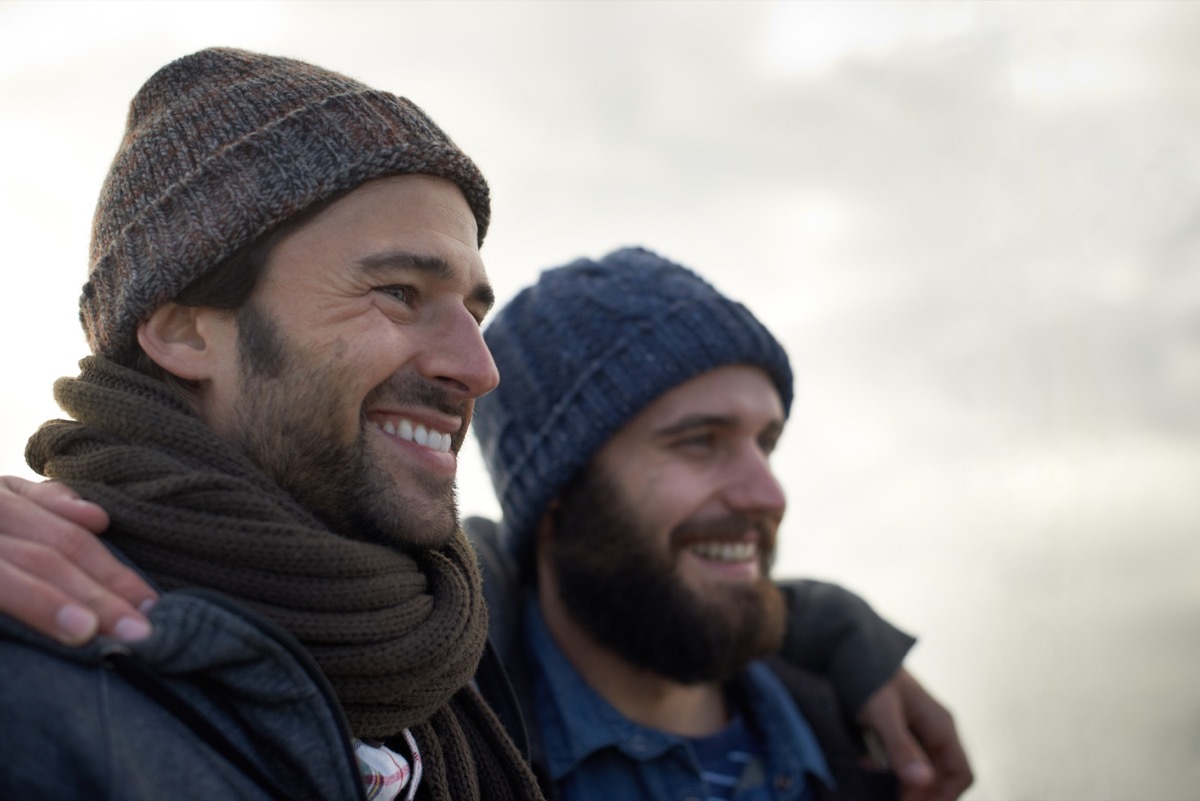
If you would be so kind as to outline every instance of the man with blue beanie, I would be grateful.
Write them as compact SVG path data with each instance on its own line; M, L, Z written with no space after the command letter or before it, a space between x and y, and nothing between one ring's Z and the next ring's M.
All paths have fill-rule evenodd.
M483 563L492 634L525 711L535 768L549 798L617 798L803 799L896 797L894 774L864 768L862 734L847 725L844 710L869 710L877 689L891 680L940 719L940 742L922 742L934 762L906 775L903 755L887 745L906 798L956 798L972 779L948 715L899 666L913 640L873 615L860 600L832 585L809 581L773 582L767 577L786 500L768 462L792 404L792 371L782 346L744 306L722 295L692 271L638 247L548 270L497 314L484 333L503 381L476 405L475 428L504 517L499 525L473 517L467 527ZM836 685L808 671L824 667ZM855 632L838 643L838 630Z

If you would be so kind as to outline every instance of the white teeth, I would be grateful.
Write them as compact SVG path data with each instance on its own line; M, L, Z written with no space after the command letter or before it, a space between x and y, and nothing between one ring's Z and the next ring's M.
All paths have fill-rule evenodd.
M451 450L452 440L451 434L441 432L428 428L423 424L415 424L404 418L400 418L398 425L389 419L378 426L386 433L401 439L407 440L439 452L447 453Z
M707 560L725 562L742 562L754 559L757 554L757 545L753 543L722 543L710 542L693 544L690 548L697 555Z

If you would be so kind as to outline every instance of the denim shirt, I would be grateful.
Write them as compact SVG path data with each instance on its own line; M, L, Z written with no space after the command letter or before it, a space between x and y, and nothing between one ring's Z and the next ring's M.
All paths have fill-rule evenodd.
M534 703L547 770L564 801L608 801L612 799L703 800L710 794L689 738L641 726L625 717L590 687L557 646L546 627L536 600L531 599L525 613L526 645L533 670ZM732 796L737 801L807 801L812 798L808 783L814 778L831 788L834 781L814 734L779 681L763 663L754 662L733 683L733 690L746 702L740 712L760 738L764 758L749 761Z

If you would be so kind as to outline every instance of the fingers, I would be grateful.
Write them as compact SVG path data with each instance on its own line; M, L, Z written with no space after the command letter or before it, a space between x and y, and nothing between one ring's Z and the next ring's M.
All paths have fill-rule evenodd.
M930 797L930 801L955 801L970 787L974 779L966 754L956 735L941 744L929 744L929 751L934 764L937 776L935 791Z
M931 801L955 801L973 782L973 773L951 713L928 694L914 678L905 673L900 678L900 690L907 713L909 727L931 761L935 774L935 781L926 797Z
M910 731L905 715L904 699L896 676L868 698L859 715L859 722L873 733L884 753L885 761L896 774L901 783L903 801L925 801L934 783L935 772L924 750Z
M18 500L6 498L9 493L18 498L22 498L88 530L97 533L106 529L109 521L106 513L100 506L81 499L71 488L56 482L34 482L11 476L1 476L0 481L0 513L5 513L10 509L16 509L15 504L19 504ZM36 510L25 505L23 516L36 515ZM0 518L0 532L5 529L6 518ZM18 510L13 513L23 514Z
M16 618L42 633L68 645L82 644L96 635L100 622L94 612L74 602L72 598L50 585L42 583L35 577L8 562L5 555L5 561L0 562L0 608L4 613Z
M114 557L92 533L106 528L109 518L98 506L81 501L70 489L56 484L37 484L12 477L0 477L0 612L14 617L67 645L82 644L99 632L125 639L137 639L149 633L149 623L138 607L146 608L156 597L154 591L130 569Z

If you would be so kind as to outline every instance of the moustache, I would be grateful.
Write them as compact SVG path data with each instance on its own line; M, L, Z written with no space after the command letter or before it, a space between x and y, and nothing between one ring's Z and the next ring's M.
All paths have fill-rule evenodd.
M736 513L709 520L684 522L672 530L670 540L672 548L678 550L698 542L708 542L716 540L741 541L747 532L757 532L760 551L765 555L774 554L777 526L776 521L760 516Z
M468 401L455 399L440 386L412 373L406 373L398 375L394 375L370 391L364 401L364 407L376 403L389 403L397 405L429 408L446 415L460 418L462 422L458 431L452 433L452 451L457 453L466 435L470 420Z

